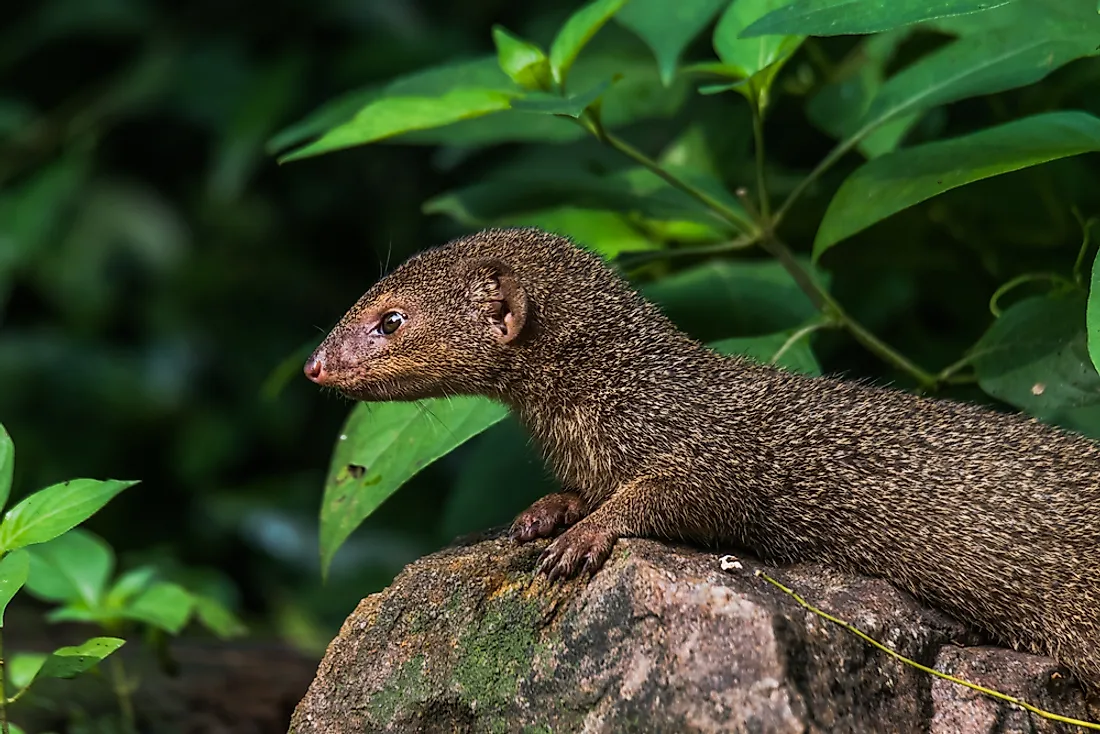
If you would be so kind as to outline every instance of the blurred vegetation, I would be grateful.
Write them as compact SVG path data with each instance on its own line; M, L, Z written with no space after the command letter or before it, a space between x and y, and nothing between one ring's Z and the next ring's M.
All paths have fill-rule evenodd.
M512 84L496 67L493 24L547 48L577 2L323 0L319 2L168 3L151 0L41 0L5 6L0 33L0 417L20 449L13 498L69 476L136 478L143 482L87 523L117 550L123 571L153 561L230 590L253 633L277 635L318 651L359 598L384 585L407 562L461 534L507 520L551 484L510 418L427 466L350 536L322 584L318 562L318 511L331 455L351 406L299 378L307 351L382 271L422 248L486 224L538 224L574 235L618 261L700 340L773 336L811 323L817 310L759 247L698 252L736 239L738 231L637 174L637 164L561 116L507 112L278 166L275 156L322 137L387 95L441 95L457 87L456 64L468 83ZM957 362L998 323L987 304L999 287L1026 273L1057 273L1079 297L1055 320L1043 309L1023 321L1047 341L1012 365L1023 369L1010 390L976 384L970 362L933 387L942 395L1022 408L1100 436L1095 373L1084 354L1084 289L1073 277L1087 218L1100 213L1097 157L1064 158L960 187L888 217L822 252L815 273L851 317L931 375ZM666 49L660 68L643 38L666 38L636 12L605 25L581 51L569 83L603 95L601 124L662 165L708 185L751 222L734 190L758 193L752 111L761 87L699 95L699 88L737 82L730 70L679 71ZM1015 38L992 16L977 12L871 36L809 38L767 70L765 181L777 206L865 115L887 79L959 38ZM869 159L1057 109L1100 113L1100 69L1091 48L1039 48L1014 83L988 85L922 108L863 139L805 189L781 222L782 240L807 263L826 209L843 181ZM881 359L840 328L812 334L813 354L824 372L919 388L920 376ZM1094 0L1017 1L1013 12L1056 12L1084 37L1096 31ZM684 41L686 62L716 63L711 41L725 2L691 1L706 19ZM1054 407L1018 397L1017 384L1035 385L1035 375L1077 391ZM997 301L1006 314L1026 296L1051 294L1050 278L1029 280ZM580 118L593 100L573 98L565 111ZM408 75L433 66L448 69L442 76ZM560 114L562 100L530 99Z

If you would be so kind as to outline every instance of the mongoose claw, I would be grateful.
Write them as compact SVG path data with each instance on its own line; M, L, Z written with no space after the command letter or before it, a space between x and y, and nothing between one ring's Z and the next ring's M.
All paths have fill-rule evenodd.
M520 543L525 543L533 540L552 536L558 528L571 525L579 520L583 514L583 502L577 495L570 493L557 493L543 497L518 516L512 525L509 535L514 540Z
M567 531L547 546L540 557L540 563L536 572L547 574L549 581L553 582L559 579L568 579L582 572L593 575L600 569L609 556L617 538L614 534L602 529L579 525Z

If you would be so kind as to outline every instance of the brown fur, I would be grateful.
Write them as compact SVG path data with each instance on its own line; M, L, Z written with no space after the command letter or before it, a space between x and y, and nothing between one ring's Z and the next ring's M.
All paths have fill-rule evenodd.
M361 400L405 400L461 394L481 394L507 403L533 435L567 491L541 500L517 519L512 533L523 542L571 525L544 552L542 568L554 578L600 567L618 536L644 536L746 547L773 561L817 560L856 572L881 576L1011 644L1058 658L1095 692L1100 688L1100 449L1096 443L1025 417L828 378L812 378L713 353L678 330L599 259L557 236L528 229L485 231L415 256L365 294L320 346L306 368L311 378ZM383 313L396 307L409 320L390 338L372 332Z

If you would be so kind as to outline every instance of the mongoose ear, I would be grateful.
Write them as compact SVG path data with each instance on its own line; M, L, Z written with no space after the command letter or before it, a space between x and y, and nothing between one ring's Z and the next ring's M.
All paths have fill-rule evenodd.
M472 292L472 297L482 317L486 319L493 333L501 343L509 343L518 337L522 330L526 321L528 306L526 293L510 267L499 261L493 260L480 263L474 270L475 274Z

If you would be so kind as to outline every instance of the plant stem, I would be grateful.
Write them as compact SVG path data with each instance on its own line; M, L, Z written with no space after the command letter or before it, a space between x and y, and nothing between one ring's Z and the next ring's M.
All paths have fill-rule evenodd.
M124 665L118 655L112 655L110 661L112 687L115 693L126 730L130 732L136 731L136 721L131 694L130 682L127 678Z
M819 330L836 326L831 322L821 318L794 332L777 350L769 360L769 364L776 364L788 350L804 338Z
M7 716L6 677L6 668L3 649L2 627L0 627L0 734L9 734L9 726Z
M774 223L771 217L770 204L765 182L765 152L763 126L763 113L758 102L751 102L754 140L757 187L757 193L761 222L765 227L766 232L773 228Z

